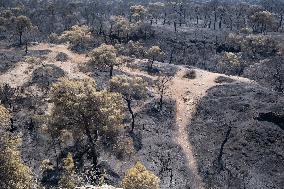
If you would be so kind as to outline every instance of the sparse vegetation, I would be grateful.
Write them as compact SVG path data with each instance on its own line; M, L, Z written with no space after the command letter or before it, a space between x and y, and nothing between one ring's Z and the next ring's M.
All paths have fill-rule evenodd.
M284 0L201 0L197 1L181 0L50 0L0 0L0 189L65 188L107 188L142 189L233 188L283 188L283 171L284 143L283 139L284 69Z

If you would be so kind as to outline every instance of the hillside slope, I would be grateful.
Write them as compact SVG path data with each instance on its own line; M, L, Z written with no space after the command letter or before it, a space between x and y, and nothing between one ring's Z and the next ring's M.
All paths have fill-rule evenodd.
M122 177L124 172L138 160L142 162L161 179L161 188L181 189L190 188L231 188L237 186L236 188L280 188L283 183L283 166L284 149L283 130L277 124L256 119L262 113L277 112L283 116L283 97L244 78L227 76L198 69L195 69L197 76L194 80L184 78L184 74L190 68L159 63L155 63L155 67L161 72L172 76L172 80L168 87L166 103L162 112L158 111L156 107L158 99L152 85L157 75L150 74L145 71L145 61L135 60L130 67L124 66L114 71L116 75L124 74L143 77L149 84L149 96L147 100L137 103L135 109L138 116L135 132L129 135L133 138L136 153L128 159L120 160L107 153L103 154L100 161L109 175L108 179L111 184L117 185ZM97 81L99 88L106 88L109 74L85 67L85 63L88 59L85 54L77 54L72 52L64 45L39 44L32 47L28 55L38 59L27 61L27 57L23 58L9 66L6 70L1 71L0 84L8 84L13 87L25 87L25 99L18 105L19 109L14 111L15 125L23 135L23 156L26 162L32 167L36 174L40 172L39 168L40 162L44 159L56 160L57 156L57 149L51 150L53 145L45 142L48 140L44 133L34 136L27 127L33 113L40 114L48 113L49 107L48 96L39 89L48 89L59 77L79 78L91 77ZM56 57L61 51L69 57L65 62L57 61ZM10 49L8 54L20 53L22 49ZM215 81L221 78L224 83ZM37 96L37 101L30 99Z

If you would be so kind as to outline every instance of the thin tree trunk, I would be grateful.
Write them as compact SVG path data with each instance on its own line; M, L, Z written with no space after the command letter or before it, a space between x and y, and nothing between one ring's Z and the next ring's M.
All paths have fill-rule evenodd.
M98 155L96 150L96 146L95 142L97 139L98 137L96 132L94 140L92 136L92 135L87 123L85 123L85 131L89 141L91 145L91 150L93 162L93 166L96 168L97 168L98 162Z
M170 59L169 64L171 64L173 60L174 47L171 51L170 55Z
M25 47L25 53L27 56L28 52L28 42L26 42Z
M19 32L19 37L20 47L22 44L22 32Z
M111 79L113 76L113 71L114 67L112 66L110 66L110 70L109 75Z
M283 20L283 15L281 13L279 25L277 29L278 32L280 28L281 28Z
M160 104L159 108L161 112L162 109L163 103L163 96L164 90L161 91L161 92L159 106Z
M131 104L131 100L127 99L126 100L127 104L129 112L130 112L132 119L131 128L131 132L133 132L135 125L135 115L132 109Z
M164 15L163 25L165 25L166 21L167 14L165 12Z

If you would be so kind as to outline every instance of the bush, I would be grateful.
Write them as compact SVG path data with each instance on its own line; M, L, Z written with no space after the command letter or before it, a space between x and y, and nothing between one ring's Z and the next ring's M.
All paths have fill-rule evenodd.
M21 157L21 153L18 149L18 147L21 141L17 138L13 138L2 133L1 132L0 139L0 172L1 188L12 189L30 189L34 188L34 182L33 178L32 173L29 167L25 165Z
M127 171L123 180L122 183L124 189L158 189L160 188L159 183L160 182L158 177L153 174L152 172L148 171L144 165L140 162L137 162L133 168L131 168Z
M64 31L62 35L59 38L60 40L68 42L71 44L71 49L77 51L81 51L86 49L86 45L90 42L92 38L91 33L89 27L84 25L82 26L74 25L76 26L72 26L70 30L66 31Z
M198 76L197 75L195 70L187 70L183 77L184 78L190 79L194 79Z
M254 31L250 28L245 27L247 28L242 28L240 31L241 33L246 34L250 34Z
M238 56L239 55L230 52L225 52L223 56L218 64L218 67L219 71L226 74L241 75L243 68L242 69L243 65L242 65L240 60Z
M71 153L68 153L67 157L64 159L63 164L63 174L60 179L59 184L62 188L67 189L72 189L76 187L77 179L76 181L75 172L75 166L73 158Z
M252 57L259 56L266 57L273 56L277 53L278 49L278 47L277 43L273 38L269 36L259 35L248 35L250 36L246 36L241 43L241 47L242 51Z
M49 39L51 43L58 43L60 41L60 37L55 33L51 33L49 36Z

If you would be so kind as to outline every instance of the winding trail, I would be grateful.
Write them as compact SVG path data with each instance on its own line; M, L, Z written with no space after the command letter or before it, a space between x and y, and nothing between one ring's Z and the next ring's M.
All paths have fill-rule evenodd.
M181 69L176 75L173 79L170 88L170 94L172 98L176 101L176 130L174 134L175 140L177 144L181 147L187 160L189 168L193 174L191 180L194 189L200 189L205 188L201 178L198 173L198 168L193 152L192 146L189 141L188 129L192 116L195 112L198 101L205 95L207 90L217 84L214 81L218 74L211 73L199 70L197 72L197 78L193 80L190 80L182 77L185 73L185 69Z

